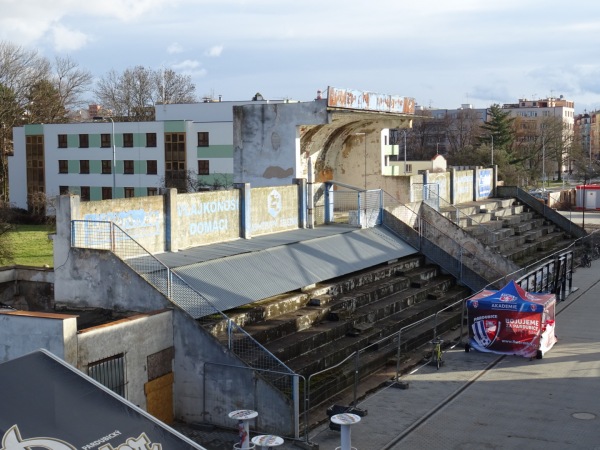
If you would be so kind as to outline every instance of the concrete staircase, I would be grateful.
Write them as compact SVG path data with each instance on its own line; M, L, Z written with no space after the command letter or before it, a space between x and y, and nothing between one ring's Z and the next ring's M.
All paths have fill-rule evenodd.
M493 251L498 253L512 261L520 267L526 267L557 251L566 248L573 242L573 238L569 236L557 226L532 210L528 207L511 198L505 198L466 203L440 209L440 213L457 224L467 232L476 237Z
M295 372L306 377L336 365L359 349L369 348L359 359L361 378L365 378L389 362L397 354L397 341L386 338L403 328L435 313L446 306L471 295L466 287L457 286L454 278L441 272L437 266L426 264L423 255L413 255L397 261L325 282L303 292L295 292L263 300L236 310L226 311L229 318L242 325L245 330ZM311 407L321 403L352 384L356 367L354 361L326 373L311 386ZM416 327L402 334L402 351L418 347L432 338L433 321L420 328ZM460 325L460 309L439 314L438 333ZM227 341L227 322L219 321L205 326L224 343Z

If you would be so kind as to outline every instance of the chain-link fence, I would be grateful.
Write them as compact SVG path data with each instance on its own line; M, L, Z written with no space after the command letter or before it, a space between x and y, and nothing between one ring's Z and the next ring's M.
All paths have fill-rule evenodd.
M147 251L113 222L103 222L76 220L71 224L72 247L99 249L111 251L144 278L167 298L180 307L200 323L211 323L215 320L227 320L227 348L252 368L264 371L268 381L283 392L289 392L289 387L281 377L267 375L273 373L294 374L291 370L237 324L231 320L221 311L212 305L210 301L190 287L186 282Z

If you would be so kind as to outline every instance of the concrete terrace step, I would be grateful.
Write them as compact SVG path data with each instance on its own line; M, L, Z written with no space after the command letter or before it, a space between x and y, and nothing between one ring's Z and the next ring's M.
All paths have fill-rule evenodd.
M379 322L393 316L397 312L405 310L411 306L427 300L445 298L443 293L451 289L455 281L449 276L440 276L440 280L435 280L426 288L409 288L404 291L395 293L375 302L368 304L345 315L337 315L330 318L334 320L324 320L319 323L315 323L312 327L293 334L285 335L263 344L279 358L285 361L331 343L350 334L362 334L354 332L357 329L365 331L374 327ZM461 293L466 292L463 287Z
M291 313L306 306L314 299L313 303L325 303L358 287L378 282L405 272L423 265L425 258L421 255L411 255L395 262L379 266L375 268L355 273L320 283L312 289L283 294L258 301L226 312L230 320L243 327ZM218 335L227 331L227 320L217 319L213 322L204 324L205 328L214 335Z

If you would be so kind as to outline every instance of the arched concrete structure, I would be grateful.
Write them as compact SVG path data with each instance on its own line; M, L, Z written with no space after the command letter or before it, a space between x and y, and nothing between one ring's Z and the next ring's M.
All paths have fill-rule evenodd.
M394 191L395 182L393 177L382 177L382 136L389 128L411 128L414 114L343 109L329 107L326 100L316 100L312 102L277 104L245 105L234 108L234 183L250 183L253 187L289 184L296 178L303 178L316 183L334 179L341 182L359 187L390 189Z

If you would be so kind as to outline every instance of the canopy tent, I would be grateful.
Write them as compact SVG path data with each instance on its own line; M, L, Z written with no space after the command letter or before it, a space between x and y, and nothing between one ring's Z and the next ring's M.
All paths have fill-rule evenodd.
M39 448L50 450L112 450L120 448L151 449L204 449L197 444L171 429L150 415L45 350L41 350L0 364L0 439L5 450L17 450Z
M554 333L555 325L555 307L556 299L554 294L527 292L513 281L498 291L484 290L466 300L469 329L469 340L466 349L473 348L480 351L540 358L555 344L556 338Z

